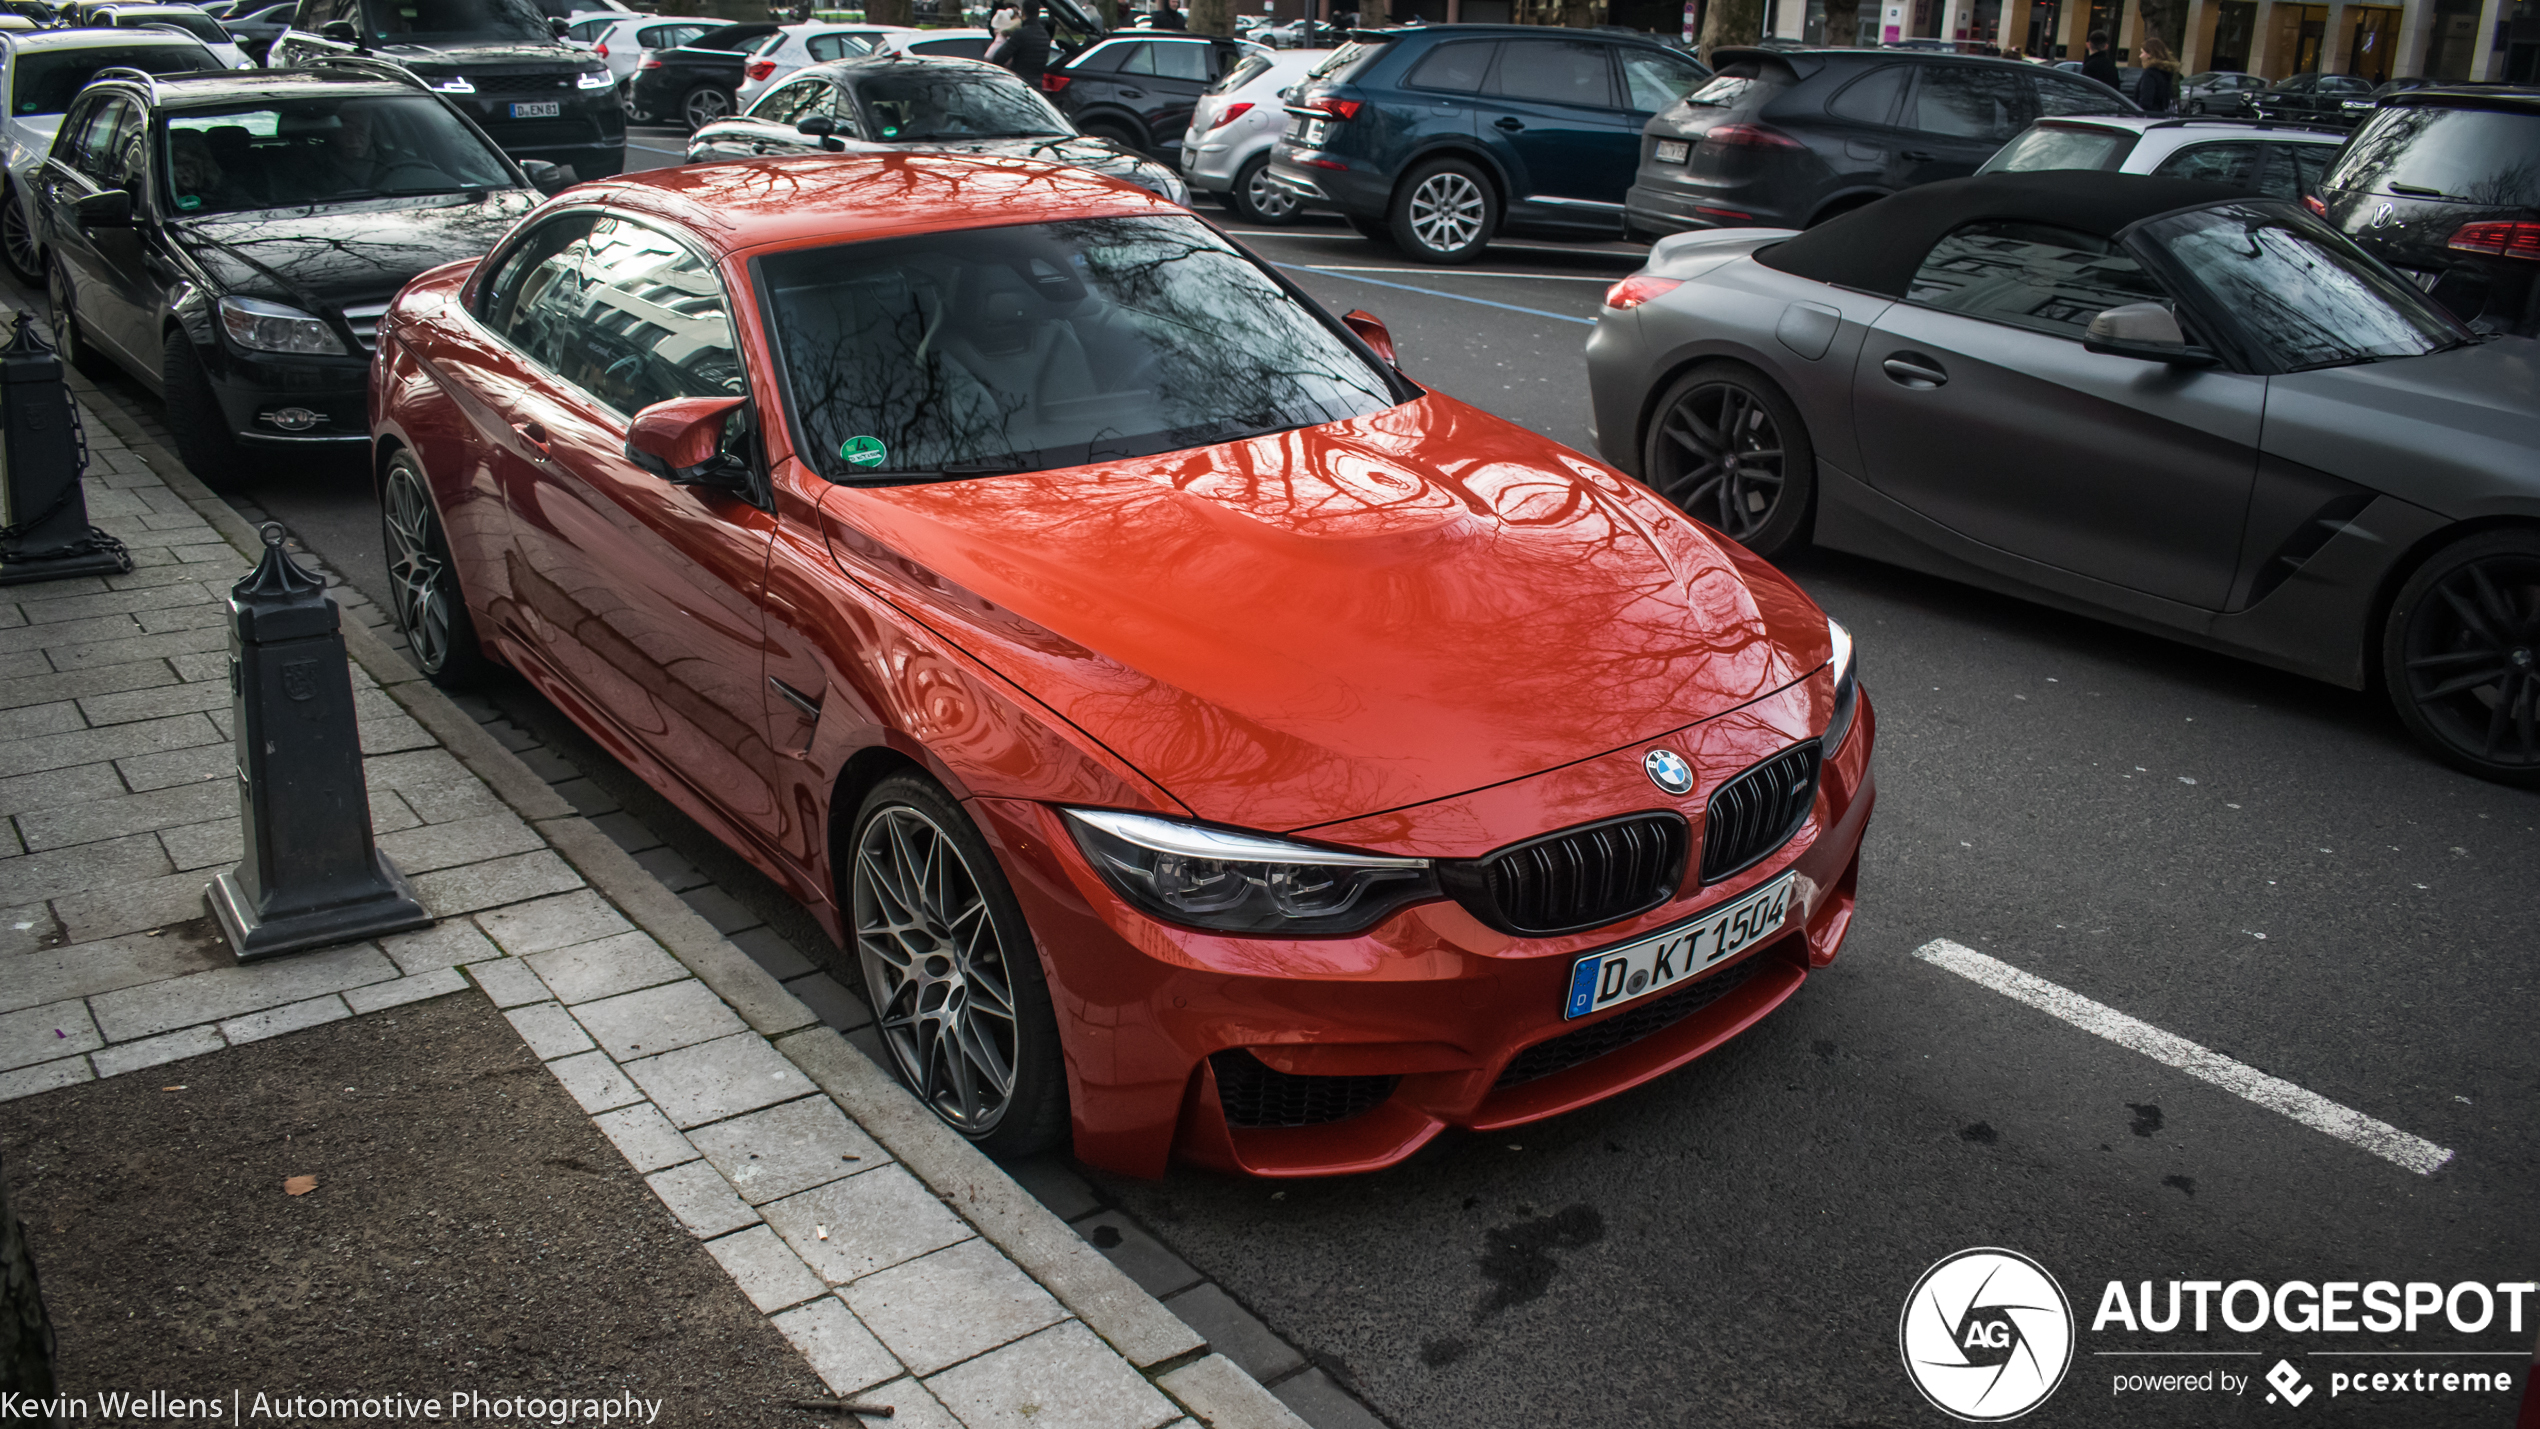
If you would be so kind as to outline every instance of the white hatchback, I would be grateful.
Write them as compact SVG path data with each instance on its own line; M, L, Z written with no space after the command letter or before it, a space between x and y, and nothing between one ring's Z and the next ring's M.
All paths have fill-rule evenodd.
M101 67L140 67L156 74L221 69L220 59L193 38L163 30L81 28L0 33L0 96L5 96L5 109L0 109L0 164L5 164L5 188L0 188L0 253L11 270L30 282L42 283L44 258L35 236L28 180L47 157L69 102Z
M1288 90L1330 55L1330 50L1249 51L1198 99L1180 149L1180 166L1192 189L1221 197L1239 216L1254 223L1281 224L1290 220L1303 208L1303 200L1266 182L1266 166L1287 122L1282 102Z
M137 3L108 5L93 12L88 24L125 29L158 29L182 33L210 51L226 69L259 68L257 62L247 57L226 29L219 22L192 5Z
M2009 141L1978 169L1978 173L2081 169L2207 180L2296 202L2313 193L2346 134L2277 122L2198 117L2167 118L2144 115L2074 115L2041 120Z
M885 37L898 32L913 35L925 33L900 26L814 22L785 26L774 43L760 49L746 64L743 81L736 92L736 112L746 112L758 96L807 65L863 56L880 50Z

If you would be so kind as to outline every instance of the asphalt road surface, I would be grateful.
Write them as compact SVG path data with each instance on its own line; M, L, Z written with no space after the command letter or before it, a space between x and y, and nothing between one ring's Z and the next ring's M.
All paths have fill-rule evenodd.
M1189 1172L1104 1187L1182 1254L1404 1429L1513 1424L1917 1425L1942 1423L1899 1364L1899 1315L1925 1267L1963 1247L2003 1246L2032 1256L2058 1279L2079 1323L2070 1376L2028 1423L2505 1425L2514 1395L2441 1391L2440 1372L2519 1373L2540 1329L2540 1295L2473 1335L2423 1315L2410 1332L2150 1331L2093 1328L2107 1284L2180 1281L2510 1283L2540 1280L2540 1037L2540 798L2455 775L2418 752L2375 699L1847 557L1803 553L1785 565L1856 637L1878 724L1880 797L1845 955L1767 1020L1707 1060L1599 1107L1506 1135L1447 1137L1395 1172L1329 1183L1266 1185ZM1228 227L1336 311L1365 307L1388 321L1412 376L1567 443L1589 447L1581 348L1602 287L1638 265L1628 245L1509 242L1466 270L1425 269L1327 219L1280 231ZM379 598L377 519L359 469L275 473L246 492ZM2332 1393L2332 1374L2438 1371L2433 1390ZM2211 1373L2245 1387L2116 1393L2118 1376ZM637 130L636 166L677 158L674 134ZM2301 1376L2276 1403L2267 1373Z

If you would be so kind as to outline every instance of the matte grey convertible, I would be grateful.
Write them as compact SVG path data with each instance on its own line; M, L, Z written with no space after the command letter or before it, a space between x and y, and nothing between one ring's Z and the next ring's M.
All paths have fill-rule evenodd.
M1977 177L1913 189L1805 232L1714 229L1661 240L1642 271L1612 289L1587 349L1600 450L1698 517L1766 556L1808 540L2178 638L2355 689L2378 680L2411 731L2449 762L2494 780L2540 785L2540 341L2477 336L2300 207L2184 180L2057 172Z

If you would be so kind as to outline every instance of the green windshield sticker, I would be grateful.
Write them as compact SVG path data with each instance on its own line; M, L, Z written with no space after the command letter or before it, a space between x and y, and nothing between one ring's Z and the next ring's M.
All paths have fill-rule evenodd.
M839 450L840 457L852 465L867 468L878 467L886 458L886 447L880 439L866 434L847 439Z
M177 205L181 211L193 211L202 207L204 201L201 197L196 195L187 194L177 197Z

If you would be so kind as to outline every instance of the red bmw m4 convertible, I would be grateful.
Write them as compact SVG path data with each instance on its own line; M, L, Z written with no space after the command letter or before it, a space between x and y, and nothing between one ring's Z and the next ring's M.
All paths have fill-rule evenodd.
M406 288L380 326L370 414L398 619L431 676L453 685L506 665L818 915L855 965L896 1073L948 1123L1000 1155L1066 1142L1090 1164L1152 1177L1175 1159L1273 1177L1363 1171L1400 1161L1447 1127L1496 1129L1560 1113L1662 1075L1755 1023L1836 955L1853 911L1874 728L1847 634L1780 574L1607 466L1411 382L1372 317L1334 318L1192 215L1122 182L1024 160L838 155L675 168L582 186L549 201L481 262L437 268Z

